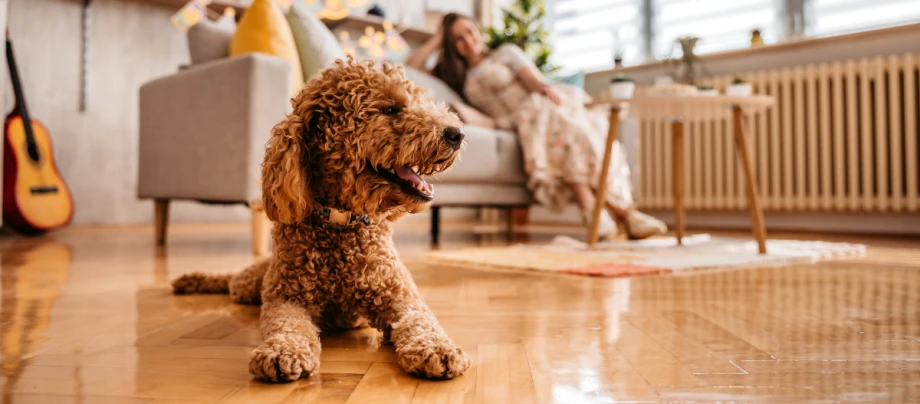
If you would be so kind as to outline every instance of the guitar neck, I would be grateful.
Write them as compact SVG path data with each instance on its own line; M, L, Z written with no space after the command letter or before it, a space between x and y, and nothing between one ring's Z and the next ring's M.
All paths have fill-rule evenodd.
M7 35L6 44L6 53L10 75L14 91L16 104L14 106L13 111L18 113L22 117L23 125L25 129L28 143L34 142L32 131L31 121L27 110L19 76L17 67L15 61L12 43Z

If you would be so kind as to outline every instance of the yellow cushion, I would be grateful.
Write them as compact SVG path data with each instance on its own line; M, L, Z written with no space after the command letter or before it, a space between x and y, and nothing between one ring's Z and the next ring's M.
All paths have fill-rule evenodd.
M290 63L293 94L297 94L303 86L303 74L299 56L288 21L274 0L254 0L242 16L230 44L230 55L234 56L252 52L260 52L276 56L286 60Z

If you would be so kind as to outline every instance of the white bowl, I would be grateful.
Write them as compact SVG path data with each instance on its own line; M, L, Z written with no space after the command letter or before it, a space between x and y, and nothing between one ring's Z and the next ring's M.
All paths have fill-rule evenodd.
M752 93L752 85L749 83L738 83L736 84L730 84L726 89L726 95L735 96L750 96Z
M628 99L632 98L635 88L635 83L633 82L623 81L625 82L615 82L610 84L609 89L610 95L612 99Z

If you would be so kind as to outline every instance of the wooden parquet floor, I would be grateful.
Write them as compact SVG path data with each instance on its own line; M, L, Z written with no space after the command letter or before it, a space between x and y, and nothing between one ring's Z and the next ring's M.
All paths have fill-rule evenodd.
M865 242L871 247L865 258L794 266L670 276L611 279L498 272L430 266L417 259L429 247L425 227L409 223L398 230L397 244L425 298L454 340L473 356L474 366L466 375L451 381L427 381L407 376L396 366L392 349L371 329L323 336L322 366L313 378L275 386L252 380L247 370L249 352L258 344L258 308L230 304L226 296L173 296L167 285L172 278L189 271L235 272L252 261L247 226L227 225L172 226L167 249L154 248L151 228L71 229L36 239L7 236L0 239L2 274L0 342L2 349L2 402L7 403L274 403L595 403L634 402L919 402L920 390L920 240L845 239ZM507 242L501 237L473 236L467 226L447 226L441 248ZM550 234L530 236L537 243Z

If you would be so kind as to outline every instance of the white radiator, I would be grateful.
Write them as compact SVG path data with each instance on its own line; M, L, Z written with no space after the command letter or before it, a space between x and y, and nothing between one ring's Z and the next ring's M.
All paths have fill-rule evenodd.
M774 95L777 103L769 111L748 116L747 127L764 209L769 211L886 212L913 212L920 209L918 189L918 94L918 65L920 54L905 54L739 74L754 85L754 93ZM685 176L684 180L685 206L687 210L746 210L744 188L731 134L732 127L729 119L687 123L684 130ZM638 199L643 209L669 209L673 207L670 122L658 119L641 119L640 124L640 183ZM734 76L711 78L708 82L723 91Z

